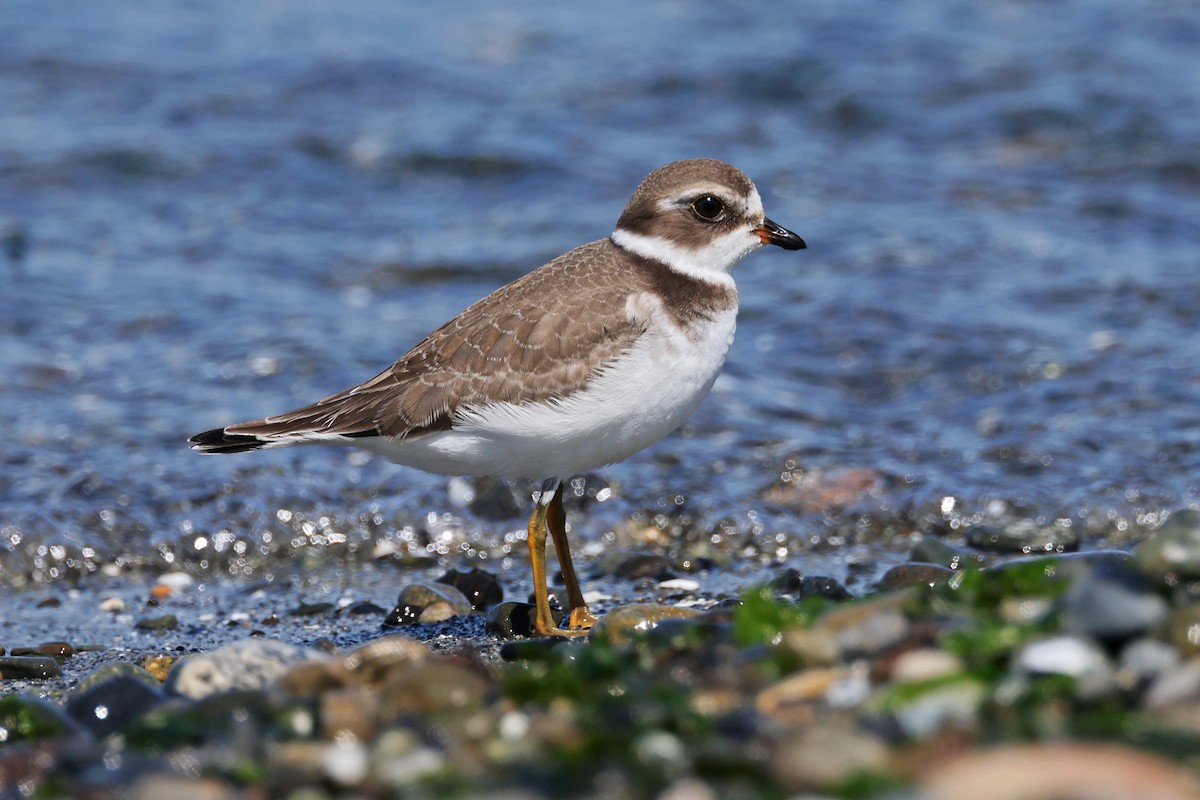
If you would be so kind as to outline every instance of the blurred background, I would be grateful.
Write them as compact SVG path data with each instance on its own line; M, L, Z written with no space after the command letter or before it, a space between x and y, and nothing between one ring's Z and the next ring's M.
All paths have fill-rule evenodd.
M712 156L739 166L757 182L770 217L806 238L806 252L760 251L738 268L742 307L737 341L714 392L680 434L577 484L572 536L586 559L611 543L699 544L752 565L794 565L851 580L904 557L917 534L952 536L971 525L1057 527L1082 548L1134 542L1168 510L1197 504L1200 452L1200 16L1188 1L1036 0L797 3L614 2L601 4L324 2L5 2L0 5L0 420L0 582L55 581L134 567L253 577L401 555L524 564L521 492L423 474L347 450L318 448L204 459L185 448L188 434L303 404L371 376L469 302L571 247L606 235L645 173L679 157Z

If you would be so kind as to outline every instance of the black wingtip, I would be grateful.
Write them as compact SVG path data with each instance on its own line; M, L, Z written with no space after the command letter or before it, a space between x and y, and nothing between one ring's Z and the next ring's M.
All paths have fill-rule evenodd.
M194 449L202 453L219 454L246 452L262 449L267 443L254 435L240 434L228 434L224 428L218 428L194 435L187 440Z

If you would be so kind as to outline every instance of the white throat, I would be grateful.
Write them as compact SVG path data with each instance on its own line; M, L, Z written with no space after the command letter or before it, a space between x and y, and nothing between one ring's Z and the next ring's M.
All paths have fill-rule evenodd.
M663 263L676 272L717 285L734 286L734 281L729 273L748 254L763 244L756 235L743 230L734 231L712 241L700 248L681 247L675 242L661 237L638 234L617 227L610 237L614 244L640 256Z

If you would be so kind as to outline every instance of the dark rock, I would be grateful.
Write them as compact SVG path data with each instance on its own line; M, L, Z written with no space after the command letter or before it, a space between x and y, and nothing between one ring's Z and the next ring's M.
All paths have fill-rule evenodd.
M115 731L124 729L128 724L165 700L161 692L149 686L144 682L128 676L117 676L76 694L67 703L65 711L96 737L103 737Z
M557 658L559 648L568 645L573 647L578 645L569 637L549 636L544 637L504 642L499 649L499 654L502 660L509 662L528 661L545 661L551 658Z
M469 571L450 570L437 579L437 583L450 585L459 590L468 599L474 611L482 611L502 601L503 597L503 589L496 576L483 570L476 568Z
M533 635L536 613L533 604L509 601L495 605L488 612L485 628L488 632L503 638L510 638ZM551 614L556 624L560 624L563 616L561 610L551 607Z
M853 595L836 579L825 576L806 576L802 579L799 594L799 598L820 597L836 601L853 599Z
M161 631L170 630L178 627L178 620L174 614L167 614L156 617L142 618L135 623L135 627L140 630Z
M346 607L342 612L349 616L382 616L388 613L386 609L369 601L358 601Z
M1055 526L1040 526L1028 521L1018 521L1001 528L995 528L988 526L975 526L966 533L966 541L969 546L990 552L1006 553L1045 554L1075 551L1079 548L1080 537L1076 528Z
M473 495L467 506L473 514L482 519L497 522L521 517L530 513L530 504L527 497L517 494L508 482L495 478L479 478L474 481Z
M770 586L777 591L787 593L795 593L799 591L801 587L803 576L801 572L794 568L786 568L772 579Z
M62 603L61 599L57 597L47 597L37 603L37 608L56 608L61 607Z
M701 556L685 556L679 563L680 569L687 573L700 572L705 572L718 569L720 565L712 558Z
M661 554L645 553L624 553L616 560L604 559L604 566L610 567L604 571L614 576L627 579L651 578L659 580L670 576L675 565L672 560Z
M53 658L46 656L11 656L0 656L0 678L7 680L15 679L39 680L61 676L61 669L58 664Z
M907 563L893 566L884 575L877 584L876 588L882 591L890 591L922 584L931 586L949 579L955 574L955 570L934 564L916 563Z
M300 605L288 612L289 616L300 617L318 616L332 611L335 607L333 603L329 602L321 602L313 603L301 602Z
M419 623L421 615L426 609L422 606L407 604L401 606L396 606L387 616L382 624L382 627L388 628Z

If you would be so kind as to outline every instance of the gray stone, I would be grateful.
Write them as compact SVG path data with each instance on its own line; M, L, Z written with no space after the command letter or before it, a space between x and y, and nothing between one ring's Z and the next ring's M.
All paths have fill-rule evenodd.
M271 684L295 665L324 658L321 654L277 640L253 638L231 643L206 653L185 656L172 667L165 685L166 691L195 699L232 690L261 689Z
M1166 619L1169 610L1166 601L1154 591L1145 577L1127 564L1113 565L1099 565L1074 580L1060 599L1060 610L1065 631L1087 635L1105 641L1120 641L1137 636Z
M1076 679L1076 692L1083 698L1093 698L1106 693L1115 686L1115 673L1105 653L1092 641L1081 637L1062 635L1030 642L1020 649L1012 661L1017 668L1034 675L1062 675Z
M1144 638L1129 643L1121 652L1118 669L1118 680L1123 688L1139 688L1149 684L1165 673L1176 668L1181 662L1178 652L1168 643L1156 639Z
M971 731L977 728L979 723L979 710L986 696L985 686L977 680L964 678L950 683L940 683L911 698L906 702L891 709L891 714L897 725L908 737L918 740L925 739L948 727L965 731Z
M1165 710L1186 702L1196 702L1200 697L1200 657L1187 662L1164 673L1152 683L1144 698L1144 705L1151 710Z
M1172 514L1158 530L1136 548L1135 555L1142 569L1155 576L1174 575L1186 578L1200 578L1200 510L1186 509Z

